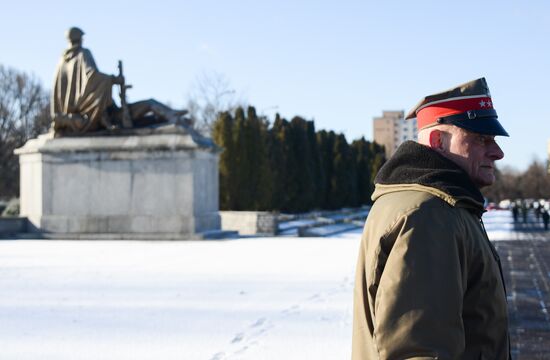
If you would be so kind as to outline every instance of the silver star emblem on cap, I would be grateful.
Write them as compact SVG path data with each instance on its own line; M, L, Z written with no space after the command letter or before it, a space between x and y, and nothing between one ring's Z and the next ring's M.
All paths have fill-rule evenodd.
M492 107L492 103L489 99L489 101L487 101L487 106Z
M481 100L479 104L480 104L481 107L485 107L486 102L483 100Z

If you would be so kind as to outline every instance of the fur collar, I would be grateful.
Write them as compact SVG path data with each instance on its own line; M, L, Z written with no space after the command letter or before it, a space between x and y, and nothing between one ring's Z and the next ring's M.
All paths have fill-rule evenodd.
M472 181L467 173L452 161L446 158L435 151L427 147L412 141L406 141L398 148L396 152L382 167L379 171L375 179L375 184L387 185L410 184L417 184L437 189L457 199L468 198L472 200L483 211L484 198L479 190Z

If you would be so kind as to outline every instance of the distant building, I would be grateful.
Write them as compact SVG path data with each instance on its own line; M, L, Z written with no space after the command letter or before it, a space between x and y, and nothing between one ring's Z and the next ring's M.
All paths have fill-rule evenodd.
M400 144L407 140L417 140L417 124L416 119L406 120L404 118L404 111L383 111L383 116L373 118L373 137L375 142L381 145L385 146L386 157L388 158L393 154Z

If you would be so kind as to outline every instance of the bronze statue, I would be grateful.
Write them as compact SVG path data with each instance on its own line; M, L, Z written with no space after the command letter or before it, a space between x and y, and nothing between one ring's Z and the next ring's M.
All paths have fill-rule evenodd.
M100 131L116 134L122 130L167 123L175 124L187 127L191 124L190 120L184 117L186 110L177 111L153 99L145 100L130 104L126 103L126 90L131 85L126 85L122 70L122 64L119 60L119 72L117 76L105 74L99 71L91 53L88 49L82 47L82 36L84 32L76 27L72 27L66 33L70 46L63 54L56 70L51 102L51 115L56 136L69 135L77 135ZM120 86L121 107L116 106L112 98L112 88L115 84Z

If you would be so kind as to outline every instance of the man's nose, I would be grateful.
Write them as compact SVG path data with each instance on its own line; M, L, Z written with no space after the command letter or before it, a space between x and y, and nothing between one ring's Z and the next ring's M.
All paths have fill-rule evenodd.
M495 142L492 142L489 146L487 154L493 161L499 160L503 158L504 156L504 154L502 150L499 145Z

